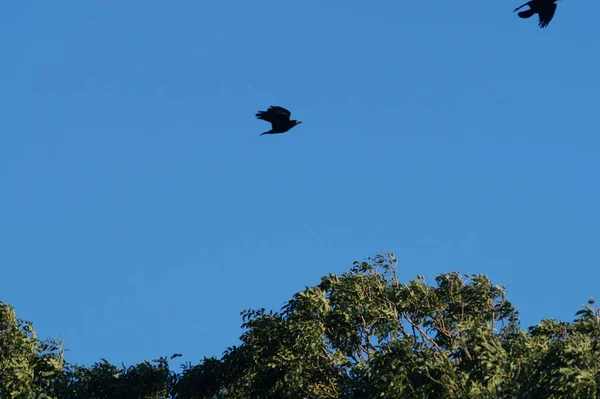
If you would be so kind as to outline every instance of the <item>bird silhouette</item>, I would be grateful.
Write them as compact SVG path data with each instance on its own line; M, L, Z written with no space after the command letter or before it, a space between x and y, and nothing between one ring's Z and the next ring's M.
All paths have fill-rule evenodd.
M555 13L557 7L556 0L533 0L524 4L517 8L512 12L514 12L522 8L527 5L531 8L524 11L519 12L518 16L522 18L529 18L537 13L539 16L539 28L545 28L549 23L552 19Z
M259 111L255 114L257 118L272 123L272 129L259 135L261 136L265 134L274 134L285 133L298 124L303 122L295 120L290 120L291 112L283 107L277 106L270 106L267 111Z

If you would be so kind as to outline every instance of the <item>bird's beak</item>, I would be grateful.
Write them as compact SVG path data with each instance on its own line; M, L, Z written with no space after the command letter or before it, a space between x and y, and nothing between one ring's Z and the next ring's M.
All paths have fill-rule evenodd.
M297 125L298 124L304 123L301 121L297 121Z

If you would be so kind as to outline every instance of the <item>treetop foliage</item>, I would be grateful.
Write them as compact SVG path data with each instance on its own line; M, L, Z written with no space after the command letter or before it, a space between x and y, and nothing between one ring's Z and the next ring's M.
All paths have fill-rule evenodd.
M574 322L544 320L526 330L521 329L517 309L507 300L505 289L492 283L485 274L467 275L455 272L438 275L434 285L428 285L422 276L403 284L396 276L397 260L392 253L355 263L348 272L323 277L319 284L297 293L278 311L246 310L241 313L243 331L239 345L228 348L220 358L206 358L196 365L186 364L180 373L170 371L167 357L129 367L117 367L104 361L85 367L64 363L60 346L38 341L29 324L18 324L10 308L2 304L0 339L0 393L9 398L49 397L62 399L155 398L201 399L360 398L600 398L600 312L592 299L577 313ZM14 375L8 365L20 363L23 370ZM9 362L19 356L17 363Z

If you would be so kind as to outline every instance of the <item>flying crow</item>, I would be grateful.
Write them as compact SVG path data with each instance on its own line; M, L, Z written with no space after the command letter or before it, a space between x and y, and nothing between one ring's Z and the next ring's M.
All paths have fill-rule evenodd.
M286 132L298 124L303 122L295 120L290 120L291 112L283 107L277 106L270 106L267 111L260 111L255 114L257 118L272 123L272 129L259 135L270 134L277 134Z
M559 0L532 0L516 8L513 12L518 10L527 5L531 8L524 11L519 12L518 16L522 18L529 18L537 13L539 16L539 28L545 28L549 23L552 19L555 13L557 6L555 2Z

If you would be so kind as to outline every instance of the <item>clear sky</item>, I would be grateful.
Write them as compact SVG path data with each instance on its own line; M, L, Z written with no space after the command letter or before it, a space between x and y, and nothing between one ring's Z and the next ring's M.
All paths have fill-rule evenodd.
M538 29L536 18L522 21L511 11L523 1L410 2L396 1L244 1L58 0L5 2L0 13L0 133L0 300L15 306L18 316L32 321L42 337L62 335L71 362L89 364L101 358L128 364L178 352L193 363L238 343L243 308L280 308L294 293L319 282L321 276L348 270L353 262L379 252L396 252L404 280L423 274L431 284L439 272L487 273L498 285L507 285L509 298L520 309L524 327L550 317L568 320L590 296L600 296L600 239L599 132L600 54L598 50L600 3L591 0L561 1L554 19L546 30ZM258 137L270 126L253 115L271 105L285 106L303 123L284 135Z

